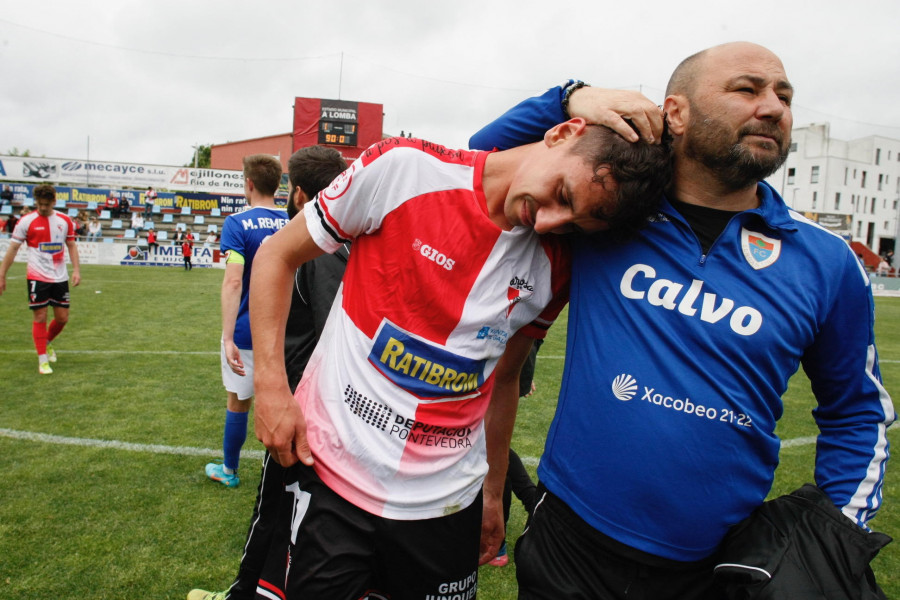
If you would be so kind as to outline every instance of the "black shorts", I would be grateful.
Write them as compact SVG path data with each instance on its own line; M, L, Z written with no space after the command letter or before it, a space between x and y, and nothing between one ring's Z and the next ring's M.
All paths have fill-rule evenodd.
M47 282L29 279L27 279L29 303L29 309L36 310L51 305L63 308L69 308L70 302L70 295L68 281L58 282Z
M629 547L599 532L583 520L567 505L539 484L536 507L525 531L516 543L514 559L516 563L520 600L712 600L718 597L713 590L713 572L715 557L695 562L680 562L654 556Z
M257 590L257 598L325 598L332 600L388 599L393 600L425 600L429 598L457 598L467 600L476 598L479 548L482 508L481 496L469 507L445 517L409 521L385 519L362 510L337 495L320 480L311 468L299 464L287 469L277 523Z

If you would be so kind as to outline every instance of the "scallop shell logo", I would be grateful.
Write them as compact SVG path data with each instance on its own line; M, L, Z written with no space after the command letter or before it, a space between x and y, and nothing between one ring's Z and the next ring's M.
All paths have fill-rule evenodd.
M611 388L613 393L616 398L622 401L630 401L636 394L638 387L636 380L631 376L627 374L621 374L614 379Z

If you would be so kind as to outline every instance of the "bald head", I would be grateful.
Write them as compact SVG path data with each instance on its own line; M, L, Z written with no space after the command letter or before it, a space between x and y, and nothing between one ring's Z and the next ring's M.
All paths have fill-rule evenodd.
M710 66L718 65L722 63L734 63L748 65L755 65L761 62L767 63L784 73L784 68L779 58L765 47L749 42L731 42L709 48L696 53L686 58L677 66L669 80L666 91L666 97L677 93L691 98L694 94L698 82L704 75Z

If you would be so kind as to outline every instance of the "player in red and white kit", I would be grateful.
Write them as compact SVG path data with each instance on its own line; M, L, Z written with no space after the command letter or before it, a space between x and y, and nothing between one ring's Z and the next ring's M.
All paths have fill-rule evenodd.
M66 248L73 266L72 285L77 287L80 282L79 256L75 238L75 225L67 215L54 210L56 199L56 189L46 183L35 187L33 191L36 209L21 219L14 229L9 247L0 267L0 295L6 290L6 276L22 244L27 244L28 250L27 277L29 300L29 307L33 312L32 334L39 359L39 373L52 374L51 362L56 362L56 355L50 343L62 330L69 319L69 286L65 255ZM47 327L48 306L53 306L53 319Z
M294 467L285 483L289 501L282 517L288 555L272 558L289 567L283 581L261 581L257 592L266 595L283 590L288 597L335 598L389 597L395 600L422 600L451 592L467 599L475 598L479 552L484 561L494 557L504 534L501 497L518 394L518 373L534 339L542 337L567 300L568 254L564 239L539 233L595 232L617 222L616 213L642 205L631 217L643 222L665 182L666 157L649 167L647 156L608 130L573 120L551 129L543 142L499 153L458 152L419 140L389 139L374 146L260 249L251 284L251 319L256 360L256 433L280 464ZM288 388L283 359L283 341L292 275L296 266L348 240L355 240L343 281L322 335L293 398ZM639 192L626 180L639 170ZM609 153L626 158L612 167ZM479 529L486 531L479 550Z

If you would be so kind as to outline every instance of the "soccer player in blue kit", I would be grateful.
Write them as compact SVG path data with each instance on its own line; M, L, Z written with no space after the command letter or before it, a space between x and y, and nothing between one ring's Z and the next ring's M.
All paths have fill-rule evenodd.
M281 180L282 168L279 160L269 155L259 154L245 157L243 161L245 194L250 208L226 218L222 231L221 250L226 257L226 265L221 294L222 324L221 365L222 378L227 394L227 408L223 439L224 463L208 463L205 470L209 478L228 487L239 485L238 468L241 448L246 438L248 415L253 395L253 357L249 313L250 278L254 259L261 244L288 222L286 210L277 207L274 198Z
M537 508L515 550L521 599L644 598L682 600L712 598L716 552L730 528L761 506L772 484L780 446L775 430L788 380L802 364L819 405L813 412L818 428L815 482L847 519L863 529L880 506L888 445L885 429L896 419L891 400L882 384L873 332L874 306L868 278L846 241L790 209L764 179L782 166L790 148L792 88L779 57L763 47L741 41L711 48L682 61L670 79L662 115L653 104L574 82L523 102L471 138L471 148L504 148L534 141L549 125L577 116L596 123L628 117L648 139L662 135L664 117L673 138L676 174L658 213L634 239L621 245L599 237L575 239L566 360L557 410L540 464Z

